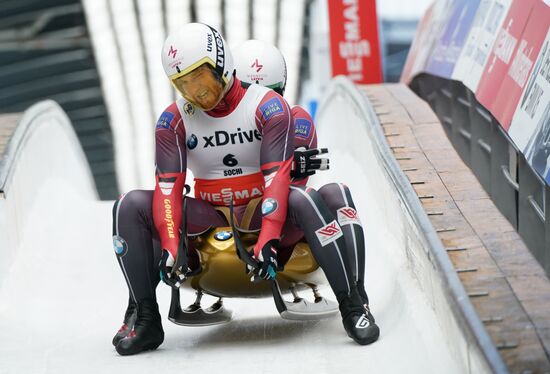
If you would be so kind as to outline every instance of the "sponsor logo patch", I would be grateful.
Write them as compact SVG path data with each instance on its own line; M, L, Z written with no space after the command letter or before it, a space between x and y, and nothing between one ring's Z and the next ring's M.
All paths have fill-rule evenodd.
M338 222L341 226L350 224L354 224L361 225L360 219L359 218L355 209L351 207L344 207L337 210L337 216Z
M207 49L206 47L207 52L212 52L213 42L213 38L212 34L208 33L207 36Z
M113 244L115 252L117 256L122 257L126 254L128 248L127 244L123 238L117 235L113 235Z
M217 68L219 68L223 69L225 62L225 58L224 43L223 43L221 35L215 30L211 28L211 30L214 36L216 45L216 62ZM228 78L227 77L228 72L227 71L224 73L224 77Z
M228 169L223 171L224 176L233 176L242 175L243 173L243 172L242 168L237 168L235 169Z
M277 173L277 171L275 171L267 175L264 175L264 180L265 188L269 187L273 181Z
M370 322L364 313L357 322L355 327L359 329L363 329L368 327L369 325L370 327Z
M233 236L231 232L229 231L218 231L214 236L215 239L219 241L225 241L229 239Z
M257 58L256 58L254 62L250 67L253 68L255 68L257 73L262 69L264 65L260 64Z
M169 112L165 111L161 115L157 122L156 127L158 129L162 128L167 129L170 127L170 124L174 117L174 113Z
M166 224L166 230L169 238L173 239L174 237L175 239L175 227L173 219L173 212L171 203L170 199L166 198L163 202L164 206L164 220Z
M195 110L195 109L194 105L188 102L184 104L184 112L188 115L190 116L194 114Z
M188 148L191 150L195 148L198 144L198 140L196 136L197 135L191 134L192 135L188 138L186 143Z
M330 243L335 241L343 235L342 231L336 220L332 221L323 227L315 231L316 234L320 242L323 247Z
M273 116L279 113L283 113L284 112L282 103L281 102L278 97L274 97L262 105L260 107L260 112L261 110L263 116L266 121Z
M241 201L246 200L253 198L263 196L263 186L260 188L254 187L251 189L246 189L233 191L232 188L224 188L219 191L221 192L208 192L200 191L200 199L216 204L217 203L223 203L227 205L231 203L232 199L236 205L239 205Z
M278 204L276 200L272 198L267 198L263 201L261 211L262 209L262 215L265 216L270 214L276 211L278 207Z
M308 138L310 135L312 124L309 120L300 118L295 120L295 135L302 138Z
M178 50L173 48L173 47L171 44L168 54L170 56L174 59L176 56Z
M204 144L203 148L223 146L230 144L234 145L239 144L252 143L256 141L261 141L262 137L258 130L247 130L243 131L239 128L237 128L237 132L231 133L222 130L218 131L215 131L214 135L210 136L203 136Z
M159 181L159 186L163 195L169 195L173 192L172 191L174 184L173 182L165 182Z

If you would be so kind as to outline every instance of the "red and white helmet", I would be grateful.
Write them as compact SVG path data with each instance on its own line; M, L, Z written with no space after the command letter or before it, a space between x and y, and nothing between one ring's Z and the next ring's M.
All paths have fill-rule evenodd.
M164 43L162 51L162 62L165 73L171 82L180 77L189 73L205 63L211 66L218 75L226 87L232 77L234 70L233 56L225 41L219 32L213 28L205 24L199 23L188 23L183 26L168 36Z
M257 40L248 40L238 46L234 51L236 74L239 80L245 84L258 84L273 89L280 94L283 95L286 86L287 74L286 63L284 57L278 48L268 43Z

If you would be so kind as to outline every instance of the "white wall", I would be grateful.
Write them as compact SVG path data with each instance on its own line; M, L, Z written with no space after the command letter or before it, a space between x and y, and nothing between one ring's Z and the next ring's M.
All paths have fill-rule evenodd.
M26 237L32 237L36 229L27 224L27 219L37 201L40 190L47 184L56 186L52 191L59 191L48 196L52 209L63 209L66 213L66 220L78 220L79 215L84 214L68 203L70 197L76 195L83 199L97 199L96 189L88 163L68 118L61 108L54 101L44 101L29 108L23 115L8 145L0 176L0 185L5 193L0 198L0 275L5 274L13 259L17 254L17 250ZM61 232L63 228L63 220L58 224ZM51 219L46 215L42 218L46 221Z
M490 367L478 345L483 345L494 361L494 367L505 368L496 350L473 309L444 249L409 183L391 154L368 99L347 79L340 77L331 82L320 104L316 122L320 147L329 145L331 161L329 173L318 173L315 183L319 186L328 182L341 181L350 187L361 219L364 224L367 249L367 286L374 294L374 308L382 309L382 318L397 307L403 310L390 325L401 323L404 317L420 331L412 339L420 356L426 350L430 351L431 372L490 373Z

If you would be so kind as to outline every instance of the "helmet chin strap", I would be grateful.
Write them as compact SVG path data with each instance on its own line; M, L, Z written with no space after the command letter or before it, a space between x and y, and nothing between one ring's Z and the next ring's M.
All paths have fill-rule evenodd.
M227 85L225 86L224 91L222 98L223 98L232 87L235 81L235 74L233 74L230 79Z

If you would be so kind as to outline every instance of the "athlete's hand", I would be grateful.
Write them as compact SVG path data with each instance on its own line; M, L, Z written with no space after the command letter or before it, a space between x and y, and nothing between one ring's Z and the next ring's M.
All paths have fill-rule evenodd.
M329 169L329 158L318 158L317 156L328 153L328 149L326 148L307 149L304 147L300 147L294 150L294 158L290 175L293 180L299 180L312 175L318 170L325 170Z
M178 289L185 280L186 278L186 274L188 271L187 266L182 264L177 264L172 254L168 250L162 249L162 255L161 260L159 265L160 271L160 277L162 281L171 287Z
M260 278L266 280L270 280L275 279L278 266L277 257L276 240L272 240L267 243L264 246L260 251L257 257L255 255L254 258L259 262L259 269L256 269L255 272Z

